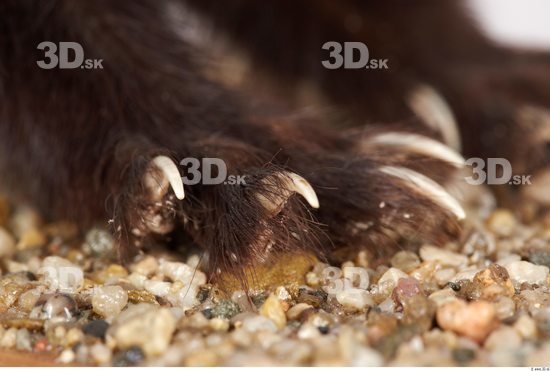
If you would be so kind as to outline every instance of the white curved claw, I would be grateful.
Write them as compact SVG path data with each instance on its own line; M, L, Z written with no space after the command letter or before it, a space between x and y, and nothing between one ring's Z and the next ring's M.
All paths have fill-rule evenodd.
M308 203L312 208L319 208L319 201L315 192L309 182L297 174L285 171L285 172L274 174L278 179L282 181L283 189L279 189L278 195L273 195L269 199L261 194L257 194L257 197L264 207L275 214L280 211L290 196L294 193L300 194ZM268 179L264 179L264 183L271 185L274 184Z
M386 174L399 178L407 182L407 184L436 203L452 212L459 220L465 219L465 212L459 202L437 183L431 179L415 171L403 167L383 166L379 170Z
M157 167L162 173L168 181L177 198L180 200L184 199L185 195L184 191L183 182L179 171L176 165L173 160L166 156L161 155L154 158L151 162L151 164Z
M368 140L367 143L388 146L396 146L406 150L442 160L451 164L458 168L460 168L464 166L465 161L463 157L451 148L431 138L422 135L396 132L388 132L376 135Z
M292 183L291 187L288 187L303 196L310 206L316 209L320 206L317 196L313 188L307 180L297 174L291 172L287 172L287 176L291 179Z
M454 116L450 108L447 103L436 90L427 85L423 85L416 88L409 96L408 103L413 112L427 125L431 128L440 132L445 142L454 149L459 152L461 149L461 142L458 127Z

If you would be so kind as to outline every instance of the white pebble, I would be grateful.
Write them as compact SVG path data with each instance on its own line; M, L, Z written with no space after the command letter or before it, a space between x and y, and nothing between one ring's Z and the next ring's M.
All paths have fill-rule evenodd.
M501 265L499 266L504 266L513 262L522 260L521 259L521 257L519 255L515 254L510 254L497 260L496 264Z
M514 328L523 338L528 340L535 339L537 335L537 327L535 322L532 318L527 315L522 315L515 323L513 326Z
M406 278L409 276L401 270L392 267L387 270L380 278L378 282L379 291L385 293L389 295L396 286L400 278Z
M5 348L11 348L15 347L16 343L17 335L17 329L12 327L5 331L1 339L0 340L0 347Z
M259 314L260 314L272 320L280 330L286 325L286 316L280 301L275 294L270 294L259 310Z
M486 340L484 346L486 349L493 350L507 350L511 351L516 349L520 347L521 343L521 339L519 335L516 330L511 327L507 326L502 326L491 333Z
M373 299L370 294L366 291L362 289L354 288L348 288L337 293L336 298L339 303L345 307L353 309L360 310L374 305Z
M197 279L196 274L201 272L183 263L177 262L171 262L161 259L159 266L159 271L173 281L181 281L187 283L193 279Z
M95 362L96 362L100 365L107 365L111 361L112 355L110 348L100 343L96 343L90 347L90 353Z
M73 362L75 359L75 354L73 350L71 349L64 349L56 360L58 362L66 364L69 363Z
M455 276L456 272L454 268L444 268L439 270L438 270L434 273L434 277L438 285L443 286L450 282L453 277Z
M468 264L468 259L466 256L459 254L433 246L425 245L420 248L419 254L423 261L438 261L444 265L453 266L462 266Z
M186 264L192 268L195 269L199 266L201 259L200 255L194 254L187 259Z
M171 312L166 308L160 308L156 305L144 303L141 303L136 305L132 305L118 316L109 330L109 333L115 338L118 348L127 348L133 346L139 346L149 356L161 355L167 349L176 326L176 321Z
M158 296L163 297L167 296L169 292L172 285L171 283L157 280L146 280L143 285L144 289L154 295Z
M320 337L320 333L317 327L309 323L304 323L300 328L297 334L298 338L303 339L312 339Z
M275 294L279 300L283 301L287 301L292 299L291 295L290 294L286 289L285 287L281 286L275 290Z
M180 281L177 281L173 284L172 284L169 291L165 297L171 304L185 310L189 309L198 304L199 302L196 297L199 289L199 287L194 280L192 285L186 284Z
M512 262L504 266L507 270L509 274L511 279L519 283L527 282L533 284L543 284L546 280L549 272L549 268L545 266L540 266L524 261L515 261L517 262Z
M435 302L438 307L444 304L453 300L456 300L456 293L450 288L444 288L446 289L439 290L432 293L428 298L433 301Z
M358 347L355 352L355 355L351 365L353 367L382 367L384 364L384 359L381 354L370 348L364 347Z
M135 272L130 274L127 278L129 282L139 290L145 289L144 288L145 282L147 281L147 277L141 274Z
M468 280L472 281L477 273L481 271L481 269L477 268L469 268L460 271L449 281L453 282L456 282L462 280Z
M144 257L139 261L135 263L130 267L130 271L133 272L138 273L145 276L150 276L155 273L158 268L158 263L155 257L149 255Z
M119 286L103 286L94 288L94 292L92 298L92 305L94 312L106 318L118 315L126 305L128 301L128 296L126 291Z
M350 281L354 287L356 287L367 290L369 286L369 277L368 272L365 268L352 266L347 266L342 269L342 271L344 278Z
M289 320L295 320L299 318L303 311L313 307L312 306L306 303L298 303L287 311L286 315Z
M381 311L385 313L393 313L395 310L395 304L394 300L390 297L388 297L378 305L378 309Z
M256 316L251 316L244 319L242 323L242 328L247 331L253 333L260 331L277 332L277 326L273 321L266 317L258 315L254 315Z

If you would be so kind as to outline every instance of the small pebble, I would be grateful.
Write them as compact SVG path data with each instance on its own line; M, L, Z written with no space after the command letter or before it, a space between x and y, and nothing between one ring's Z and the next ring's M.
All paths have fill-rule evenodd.
M315 326L311 324L307 323L304 323L300 328L297 334L297 335L299 339L312 339L317 338L321 336L319 329Z
M499 259L496 263L497 264L501 266L504 266L510 263L521 260L521 256L520 256L516 254L509 254L505 256L500 258Z
M484 347L489 350L507 350L512 351L520 347L521 343L521 338L517 331L513 328L508 326L502 326L490 334L484 343Z
M145 276L151 276L157 271L158 267L158 263L155 257L147 255L135 263L130 266L130 272L135 273Z
M452 282L457 282L463 280L468 280L472 281L477 273L481 270L477 268L469 268L460 271L449 281Z
M41 296L43 291L43 287L37 287L39 288L29 290L25 292L19 296L18 301L18 307L22 310L26 312L30 312L37 303Z
M156 296L163 297L167 296L169 293L172 286L173 285L171 283L157 280L146 280L143 285L143 288L150 293Z
M463 365L469 362L473 359L475 358L475 351L471 349L465 348L456 348L452 350L452 355L459 365Z
M515 290L507 270L501 266L497 264L491 264L489 267L477 273L474 277L473 282L478 285L484 288L484 289L489 288L492 286L498 286L499 289L495 291L495 295L514 296Z
M230 324L229 320L223 318L217 317L213 318L208 322L210 326L213 330L217 331L221 331L225 332L229 330Z
M529 261L536 265L541 266L545 266L550 268L550 251L531 251L529 255Z
M74 362L75 358L75 354L73 350L71 349L64 349L56 360L58 362L63 363L65 364Z
M439 286L444 286L449 282L450 282L455 275L456 274L456 270L452 268L445 268L439 270L435 272L434 277L436 281Z
M119 280L127 277L128 273L126 269L122 266L117 264L110 264L107 268L95 273L93 279L97 282L105 285L114 284L118 283Z
M500 296L494 303L494 305L497 317L501 320L504 320L510 318L515 315L516 309L516 305L514 301L509 297L504 296Z
M292 299L291 295L290 294L285 287L280 286L275 290L275 294L279 300L284 301L288 301Z
M359 288L364 290L368 289L370 281L368 271L364 268L351 266L347 266L342 268L343 277L354 287Z
M419 254L423 261L437 261L444 265L457 267L466 265L468 263L468 259L466 256L459 254L433 246L425 245L420 248Z
M78 343L79 343L83 340L84 336L83 332L78 328L76 327L72 327L67 331L65 339L65 344L63 344L67 347L71 347Z
M184 310L190 309L199 304L199 300L197 298L200 286L206 282L206 277L201 271L201 275L197 274L197 276L191 281L187 283L183 283L182 281L177 281L172 284L168 293L165 298L174 306L178 307Z
M396 268L404 272L410 272L415 269L420 265L420 260L417 254L411 251L400 251L392 257L391 262L392 267Z
M379 278L378 283L379 291L387 294L388 296L392 292L400 278L408 278L408 275L402 271L396 268L390 268Z
M202 272L198 271L183 263L177 262L171 262L161 259L159 262L159 266L158 271L160 272L173 281L180 281L184 283L189 283L193 279L201 279L195 276L195 272L200 275L204 275Z
M102 229L95 228L90 230L85 237L85 241L82 247L85 252L90 255L95 256L102 256L106 255L110 253L114 250L114 241L112 235L108 232Z
M529 340L535 339L537 336L537 329L536 322L530 317L526 315L523 315L517 319L513 326L514 328L524 339Z
M284 311L278 298L273 294L269 295L269 296L261 307L259 311L260 314L272 320L280 330L286 325L286 316Z
M501 237L507 237L511 236L515 229L518 224L513 214L509 210L503 209L498 209L492 213L486 222L488 229L497 235Z
M545 337L550 337L550 307L547 307L540 310L535 314L534 319L536 322L538 332Z
M137 346L133 346L116 354L113 358L113 366L118 367L129 367L138 365L145 359L145 355L143 351Z
M110 348L100 343L96 343L90 347L90 353L93 359L97 364L102 365L109 365L110 362L112 358L112 352Z
M11 327L4 332L2 337L0 340L0 347L5 348L12 348L16 346L17 338L17 329L13 327Z
M321 280L317 273L313 272L308 272L306 275L306 281L307 285L313 287L317 287L321 284Z
M549 271L549 268L545 266L536 265L526 261L517 261L507 264L505 267L509 274L511 279L516 282L521 283L525 282L533 284L542 284L546 282Z
M148 355L160 355L167 349L176 326L176 320L168 308L160 308L152 304L140 303L141 304L131 305L117 317L108 331L114 338L120 348L127 348L133 346L138 346Z
M100 320L94 320L84 325L82 329L85 334L96 337L101 339L105 339L105 337L108 327L109 329L109 324L104 320L102 319L98 319Z
M126 291L121 286L103 286L94 288L94 292L92 298L92 304L94 312L106 318L112 317L118 315L127 304L128 302L128 296Z
M134 273L136 272L130 274L127 278L129 282L133 285L139 290L143 290L146 282L148 281L147 277L138 273Z
M289 309L286 314L288 320L297 320L305 310L312 308L314 308L312 306L306 303L299 303Z
M254 315L244 319L242 322L242 328L250 333L254 333L262 331L273 332L277 332L277 325L270 319L266 317L258 315Z
M444 304L454 300L456 299L456 293L453 289L449 288L444 288L444 289L433 292L428 298L433 301L435 302L438 307Z
M339 303L345 307L350 309L357 310L362 310L366 308L374 305L373 299L369 293L365 290L357 288L349 288L341 291L336 294L336 298Z
M17 330L16 339L16 349L21 350L27 351L31 351L32 349L31 339L30 334L28 330L24 328Z
M240 306L234 302L230 300L220 300L217 305L212 308L211 313L211 317L220 317L229 319L241 312Z
M498 324L498 319L493 305L487 302L481 301L467 303L461 300L454 300L441 306L437 309L436 318L439 325L442 329L453 331L458 334L466 336L475 341L482 342L487 336Z
M541 365L550 365L550 342L542 345L535 351L528 356L526 362L526 366L537 367L541 367Z

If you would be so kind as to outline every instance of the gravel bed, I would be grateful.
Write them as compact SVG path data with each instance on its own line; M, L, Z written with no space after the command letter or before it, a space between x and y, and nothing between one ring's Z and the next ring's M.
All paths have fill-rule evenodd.
M24 208L10 208L6 202L0 200L0 352L10 350L53 354L58 363L79 363L91 365L234 366L276 365L425 366L541 366L550 364L550 213L521 218L508 209L493 210L486 218L469 220L460 240L443 246L424 245L416 252L402 250L381 263L365 251L359 251L337 266L316 262L304 275L282 286L253 290L249 297L239 290L226 293L219 286L210 284L199 266L199 256L191 254L184 259L161 249L140 256L126 268L118 264L110 235L102 229L91 229L81 237L74 226L66 223L43 224L34 211Z

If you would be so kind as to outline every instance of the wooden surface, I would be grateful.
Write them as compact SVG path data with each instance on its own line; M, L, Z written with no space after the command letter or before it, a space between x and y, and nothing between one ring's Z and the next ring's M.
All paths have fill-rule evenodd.
M4 367L11 366L24 366L35 367L39 366L50 367L54 366L58 367L69 366L83 366L83 365L74 363L66 364L54 362L58 355L50 353L36 353L5 349L0 349L0 366Z

